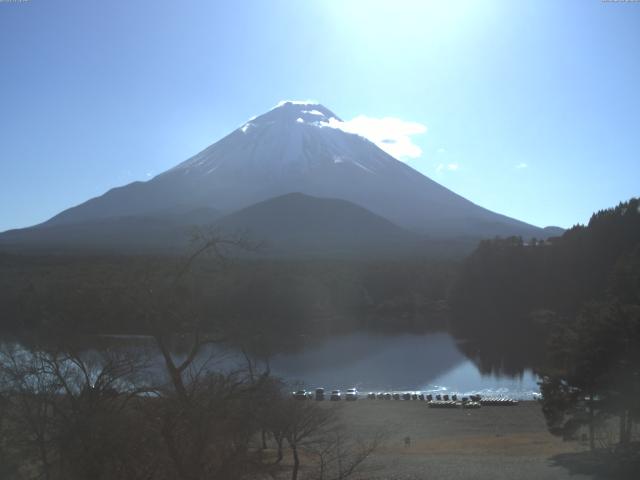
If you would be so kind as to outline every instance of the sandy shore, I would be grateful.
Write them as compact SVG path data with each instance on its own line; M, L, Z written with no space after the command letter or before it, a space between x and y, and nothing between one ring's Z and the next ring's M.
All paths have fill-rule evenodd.
M581 480L593 477L571 472L557 460L564 455L585 451L585 447L576 442L564 442L548 433L540 407L536 402L522 402L516 407L483 407L477 410L449 409L430 409L421 401L392 401L362 399L356 402L342 402L338 405L325 402L327 408L336 408L350 430L365 437L384 427L389 433L386 443L368 462L367 469L360 478L377 479L466 479L518 480L565 479ZM405 437L410 437L410 446L405 446Z

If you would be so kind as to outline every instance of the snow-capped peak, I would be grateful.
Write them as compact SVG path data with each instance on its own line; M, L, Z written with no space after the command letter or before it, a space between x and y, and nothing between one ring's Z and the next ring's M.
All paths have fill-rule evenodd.
M264 114L251 119L240 128L245 133L253 126L259 126L272 124L276 123L281 124L290 124L295 123L302 124L306 124L318 126L322 123L329 123L331 119L340 120L335 114L318 102L308 100L302 101L285 100L280 102L274 107Z
M306 174L328 168L341 168L347 172L354 167L369 174L377 174L385 163L395 162L367 140L340 128L343 121L331 111L317 102L297 101L285 101L263 114L251 119L226 137L167 172L179 172L183 175L191 175L203 177L223 177L227 174L272 178Z
M320 103L314 100L281 100L270 110L272 110L279 108L287 104L309 106L320 105Z

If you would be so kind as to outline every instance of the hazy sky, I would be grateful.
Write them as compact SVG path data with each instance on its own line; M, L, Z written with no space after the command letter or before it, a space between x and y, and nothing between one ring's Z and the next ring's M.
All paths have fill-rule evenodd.
M0 0L0 230L34 224L115 186L149 178L191 156L283 99L315 99L376 141L387 133L397 140L395 153L415 168L477 204L534 224L567 226L588 220L590 213L640 193L640 3L609 2L597 0L545 1L309 1L85 0Z

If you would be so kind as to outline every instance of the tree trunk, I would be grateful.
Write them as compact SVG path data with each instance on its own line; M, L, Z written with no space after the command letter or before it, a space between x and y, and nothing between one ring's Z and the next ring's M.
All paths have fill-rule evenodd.
M589 442L590 450L593 451L595 450L594 427L594 416L593 397L592 393L589 397L588 405L589 417Z
M266 433L265 429L261 429L261 433L262 447L263 450L267 449L266 437Z
M39 447L41 459L43 466L44 476L45 480L49 480L51 478L50 469L47 452L46 447L43 440L39 440Z
M167 416L161 429L161 434L167 449L170 458L176 469L178 476L181 480L192 480L194 477L188 472L188 468L185 464L175 441L172 430L174 426L168 416Z
M299 467L300 461L299 463L299 458L297 450L297 449L296 445L292 446L292 451L294 460L294 464L292 474L292 480L297 480Z
M277 447L277 458L276 463L280 463L282 461L283 457L283 441L282 437L278 436L276 437Z
M627 410L623 410L620 416L620 427L619 440L620 444L626 445L631 441L632 425L633 425L632 420L631 412Z
M181 399L186 400L188 396L184 383L180 369L178 369L171 355L169 348L166 344L164 339L160 333L155 336L156 343L164 359L166 368L176 392Z
M624 410L620 413L619 422L619 443L622 444L626 444L626 411Z

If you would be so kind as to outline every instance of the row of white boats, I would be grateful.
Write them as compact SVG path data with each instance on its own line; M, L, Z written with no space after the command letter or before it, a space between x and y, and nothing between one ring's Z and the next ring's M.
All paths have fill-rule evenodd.
M382 392L378 393L371 392L367 395L367 399L402 400L426 401L429 408L479 408L482 406L516 406L519 402L513 399L505 397L491 397L483 398L480 394L475 394L467 396L459 396L455 394L450 395L446 394L426 394L413 392L395 393Z
M516 406L519 402L511 398L505 397L483 397L478 394L474 394L466 396L460 396L456 394L426 394L422 392L369 392L365 397L370 400L425 401L429 408L479 408L483 406ZM300 390L293 392L293 397L299 400L307 400L314 399L317 401L325 400L326 396L331 401L339 401L343 399L349 401L354 401L359 399L361 395L356 388L350 388L344 393L339 390L332 390L330 394L326 395L324 388L318 388L314 391Z

